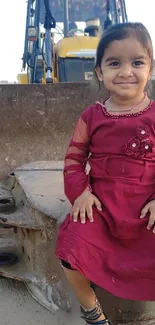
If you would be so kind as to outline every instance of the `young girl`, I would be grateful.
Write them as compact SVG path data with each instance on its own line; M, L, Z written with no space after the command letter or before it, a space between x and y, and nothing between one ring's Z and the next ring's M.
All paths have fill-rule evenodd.
M147 84L150 80L153 66L153 52L151 39L145 27L139 23L126 23L112 26L103 36L99 42L95 69L99 82L103 82L110 94L108 99L104 103L99 102L87 108L81 115L77 123L65 160L64 176L65 192L72 205L72 212L63 223L60 228L57 245L57 256L61 261L66 275L78 298L87 324L109 324L90 284L92 282L119 297L132 300L155 300L155 165L155 102L149 99L145 91ZM85 172L86 162L89 162L90 168L89 174Z

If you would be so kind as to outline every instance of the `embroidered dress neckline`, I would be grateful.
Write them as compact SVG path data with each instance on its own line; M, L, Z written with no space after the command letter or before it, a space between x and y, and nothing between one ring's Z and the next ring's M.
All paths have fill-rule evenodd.
M135 117L141 115L147 111L152 107L153 101L154 100L150 100L150 101L147 107L145 108L141 111L135 113L121 114L117 115L113 114L111 114L108 112L107 111L105 106L104 103L100 102L96 102L100 105L101 105L103 112L106 116L117 119L123 117L131 117L131 116Z

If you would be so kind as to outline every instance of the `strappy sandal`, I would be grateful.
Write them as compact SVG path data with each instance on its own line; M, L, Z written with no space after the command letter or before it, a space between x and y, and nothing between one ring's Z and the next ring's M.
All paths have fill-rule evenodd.
M106 317L104 320L97 321L98 318L103 314L104 314L101 306L99 302L96 297L96 304L94 308L90 309L84 309L81 305L81 311L83 315L82 317L86 322L87 324L94 325L101 325L105 324L108 325L112 325Z
M90 324L95 325L93 324L98 325L109 324L110 325L110 321L109 323L108 319L104 319L106 320L103 320L95 322L92 322L88 321L90 322L86 321L87 324Z

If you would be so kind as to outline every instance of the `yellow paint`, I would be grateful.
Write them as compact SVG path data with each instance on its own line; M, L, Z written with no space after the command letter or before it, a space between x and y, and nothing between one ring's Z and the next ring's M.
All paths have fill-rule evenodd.
M28 84L28 78L27 74L23 74L25 73L21 74L23 73L17 75L17 79L20 85L21 84Z
M60 58L73 57L79 57L75 54L70 54L68 53L74 52L76 53L81 52L81 55L83 51L83 57L85 58L89 57L90 58L92 56L87 56L84 52L93 50L96 51L98 45L99 39L98 37L80 36L73 36L75 37L71 37L65 38L61 40L55 45L56 49L57 56L62 57Z

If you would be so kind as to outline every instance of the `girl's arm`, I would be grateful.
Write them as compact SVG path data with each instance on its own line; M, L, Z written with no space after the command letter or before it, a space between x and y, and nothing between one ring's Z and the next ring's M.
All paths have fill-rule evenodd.
M85 170L88 157L89 153L89 144L88 129L86 121L85 122L81 115L78 121L75 128L73 136L71 140L65 157L64 170L64 187L65 193L71 203L73 204L76 199L82 194L87 187L89 187L89 177L86 173L86 170Z

